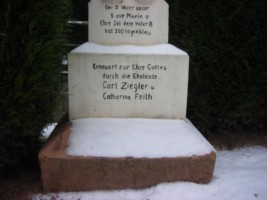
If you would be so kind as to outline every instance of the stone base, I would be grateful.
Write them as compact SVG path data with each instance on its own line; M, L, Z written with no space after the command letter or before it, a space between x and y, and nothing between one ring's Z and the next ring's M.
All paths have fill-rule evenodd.
M43 189L47 191L79 191L102 190L114 189L137 188L143 188L155 185L162 182L189 181L199 183L208 183L211 179L213 172L216 158L216 154L213 150L208 154L195 156L185 157L148 158L119 157L115 158L103 157L97 157L71 156L65 153L65 150L68 144L68 138L71 132L71 123L67 123L55 131L54 132L43 147L39 154L39 159L41 170Z

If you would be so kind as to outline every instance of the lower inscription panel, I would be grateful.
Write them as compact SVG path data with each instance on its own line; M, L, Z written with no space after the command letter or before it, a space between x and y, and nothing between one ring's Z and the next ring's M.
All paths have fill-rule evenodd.
M69 54L69 105L70 119L91 118L147 118L170 119L185 119L186 111L189 59L187 54L172 46L172 54L166 55L160 47L157 53L154 48L153 53L148 52L144 53L141 47L135 47L131 53L125 52L117 47L105 47L102 52L98 48L98 52L94 52L93 45L87 42L87 47L75 50ZM139 49L142 53L138 54Z

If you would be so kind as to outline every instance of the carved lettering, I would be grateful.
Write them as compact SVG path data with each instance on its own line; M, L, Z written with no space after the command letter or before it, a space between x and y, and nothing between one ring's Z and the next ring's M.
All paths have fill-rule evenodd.
M102 80L102 87L98 89L103 90L103 100L118 100L145 101L149 101L154 99L153 92L156 88L155 81L160 81L161 76L164 76L163 72L167 71L167 66L153 63L144 64L136 63L123 64L115 63L110 64L94 63L92 65L93 70L100 71Z

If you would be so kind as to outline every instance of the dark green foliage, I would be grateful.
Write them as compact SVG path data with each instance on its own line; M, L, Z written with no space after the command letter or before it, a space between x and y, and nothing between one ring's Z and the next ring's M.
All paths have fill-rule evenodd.
M72 0L72 5L73 9L72 16L72 20L83 21L87 21L88 19L88 4L89 0ZM88 25L83 25L77 24L72 26L72 32L70 36L71 36L70 38L71 44L77 45L77 46L87 41L88 41Z
M188 116L202 131L243 130L249 130L266 131L267 109L267 22L267 0L255 1L245 0L225 1L217 0L213 1L199 0L169 0L170 10L170 42L187 51L190 57L190 74L188 108Z
M62 58L66 51L66 34L69 29L67 23L70 7L68 0L1 0L0 7L0 22L1 26L0 30L1 34L0 39L0 92L1 96L0 101L0 176L2 170L15 165L20 160L34 155L37 156L38 139L41 131L44 126L51 121L53 111L56 101L58 90L59 73L61 69Z

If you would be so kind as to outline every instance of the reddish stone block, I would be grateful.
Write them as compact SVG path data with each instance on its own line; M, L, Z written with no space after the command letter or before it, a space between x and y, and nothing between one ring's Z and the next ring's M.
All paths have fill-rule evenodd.
M199 156L162 158L144 158L122 157L115 158L101 157L94 157L72 156L66 154L65 149L68 144L68 138L70 134L71 123L68 123L57 129L50 137L39 153L39 159L42 177L43 189L47 191L79 191L102 190L114 189L137 188L143 188L155 185L162 182L189 181L199 183L207 183L211 180L214 168L216 158L216 154L213 150L208 154Z

